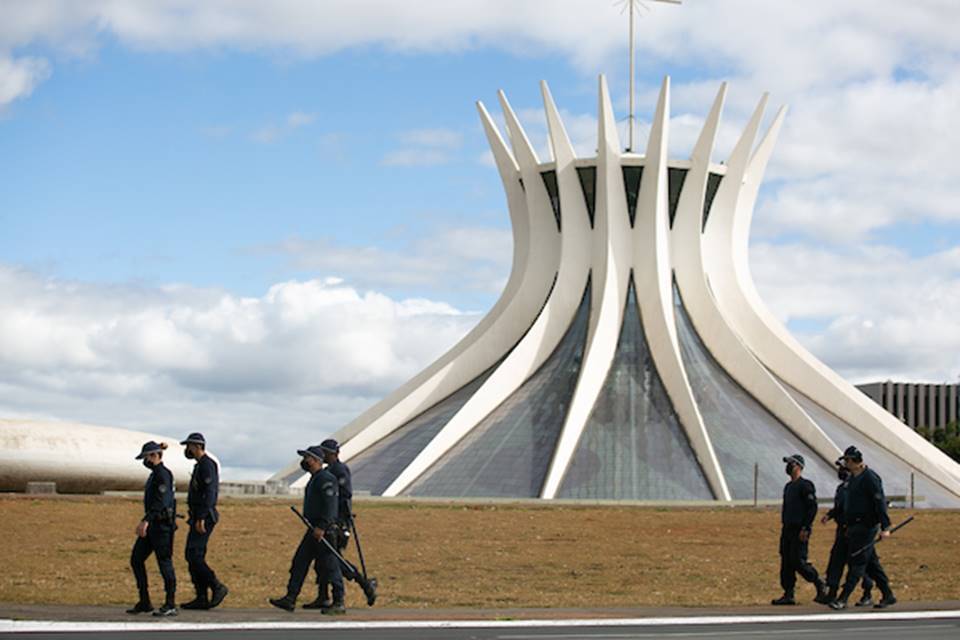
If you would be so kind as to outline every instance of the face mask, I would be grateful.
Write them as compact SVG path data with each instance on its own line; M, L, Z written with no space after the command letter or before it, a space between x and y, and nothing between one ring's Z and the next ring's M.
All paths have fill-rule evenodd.
M785 472L787 476L792 476L792 472L793 464L788 463L785 468Z
M195 459L195 455L191 449L185 449L184 452L184 456L188 459Z
M838 470L838 478L842 481L844 481L848 479L849 475L849 471L846 468L842 468Z
M305 471L309 472L310 471L310 467L306 459L302 459L300 463L300 467Z
M142 463L145 467L149 469L153 469L155 465L154 464L153 462L147 459L142 459Z

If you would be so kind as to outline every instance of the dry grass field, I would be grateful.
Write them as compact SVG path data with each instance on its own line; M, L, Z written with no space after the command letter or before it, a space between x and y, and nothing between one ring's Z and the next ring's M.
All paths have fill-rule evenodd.
M405 504L362 501L355 505L368 566L381 583L379 605L398 608L468 607L561 607L712 606L764 604L779 594L777 545L780 515L775 509L725 508L574 507L568 506ZM136 599L128 558L141 508L137 499L120 497L44 497L0 495L0 602L67 604L130 604ZM221 506L222 522L212 540L209 561L232 591L224 606L257 607L284 591L291 555L301 535L301 526L289 510L292 499L226 499ZM960 600L960 511L920 511L915 522L881 547L881 555L901 600ZM835 529L817 524L811 546L811 559L822 572ZM192 586L182 557L186 526L181 525L175 544L180 601L192 598ZM154 601L162 601L162 585L152 557L148 564ZM348 606L364 606L358 588L348 583ZM314 598L315 589L309 577L300 601ZM803 582L798 595L806 600L813 597L813 588ZM896 511L894 521L906 518L906 512Z

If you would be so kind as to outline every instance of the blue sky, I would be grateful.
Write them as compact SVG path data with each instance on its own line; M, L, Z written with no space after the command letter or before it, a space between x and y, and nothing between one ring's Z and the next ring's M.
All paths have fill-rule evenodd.
M0 414L92 422L162 432L198 429L233 438L224 451L227 465L272 468L287 461L284 446L267 446L256 461L242 455L269 423L286 442L328 434L446 350L491 307L508 275L512 250L505 201L473 104L479 98L497 115L496 90L505 90L537 147L546 153L538 81L547 80L579 150L589 150L594 143L597 73L607 73L620 119L626 117L626 19L607 1L528 2L317 3L159 0L126 5L43 0L0 4ZM960 138L954 122L960 95L960 48L951 25L960 24L960 7L941 0L917 1L906 14L897 2L801 3L689 0L681 7L654 6L640 21L638 88L639 144L663 74L673 77L672 155L683 158L721 81L732 83L717 158L721 160L764 90L791 108L755 217L750 264L765 300L811 350L850 379L956 380L960 370L960 171L954 157Z

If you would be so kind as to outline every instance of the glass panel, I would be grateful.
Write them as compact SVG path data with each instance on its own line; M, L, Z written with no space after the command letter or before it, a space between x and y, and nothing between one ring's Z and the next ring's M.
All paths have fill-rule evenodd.
M348 461L352 474L353 487L355 491L368 491L373 495L381 495L386 489L476 391L495 369L498 363L469 383Z
M559 498L649 500L682 500L693 499L712 500L713 496L676 415L653 363L640 320L634 286L631 278L623 322L614 360L576 449L558 492Z
M802 393L791 387L781 380L783 386L835 444L842 450L851 445L855 445L863 454L865 463L881 476L887 496L910 496L910 474L912 470L910 466L877 443L863 435L846 422L828 411ZM921 473L914 471L917 506L941 508L960 508L960 499Z
M580 368L589 318L590 290L588 286L574 320L555 350L542 366L516 391L496 409L475 427L404 492L409 495L451 497L471 496L480 497L538 497L564 421Z
M714 199L723 177L722 175L714 173L709 173L705 196L703 215L702 230L705 228Z
M541 173L542 178L550 199L559 232L561 229L561 212L556 171L552 170Z
M596 167L581 167L577 169L578 176L585 200L591 227L594 228L595 205Z
M741 387L713 358L701 341L681 303L676 307L678 335L683 360L694 395L733 499L753 499L754 465L758 464L758 496L762 499L776 499L782 497L783 486L787 482L782 457L796 453L801 454L806 460L805 476L817 485L819 498L833 496L837 476L832 461L824 461Z
M643 171L643 167L622 166L629 220L631 227L633 227L636 214L637 203Z
M672 228L680 195L688 172L688 169L668 168L668 187L669 209L669 215L670 227Z

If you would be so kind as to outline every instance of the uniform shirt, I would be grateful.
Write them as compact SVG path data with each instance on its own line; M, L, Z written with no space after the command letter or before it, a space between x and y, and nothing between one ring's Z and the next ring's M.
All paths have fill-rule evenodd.
M313 474L304 491L303 514L315 527L326 528L337 520L338 497L339 493L337 480L334 475L322 469Z
M843 481L837 486L834 501L834 506L826 514L828 518L832 518L839 525L846 525L845 505L848 481Z
M784 486L781 520L784 526L795 526L810 529L817 513L817 502L814 482L802 477L788 483Z
M205 455L197 461L193 470L189 487L187 500L189 513L191 521L204 520L216 523L219 517L216 507L218 497L219 475L217 463L209 455Z
M144 515L143 520L150 523L159 522L172 523L176 514L175 487L173 475L161 462L153 468L151 473L146 482L144 493Z
M338 518L341 523L348 523L352 516L352 486L351 473L349 467L340 460L336 460L325 468L337 478L339 491L338 510Z
M844 509L846 518L848 524L864 524L871 526L879 524L885 529L890 526L890 522L881 478L871 468L865 468L859 475L851 477L848 484Z

